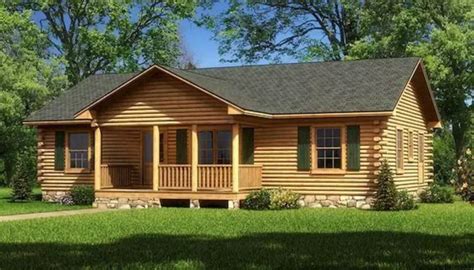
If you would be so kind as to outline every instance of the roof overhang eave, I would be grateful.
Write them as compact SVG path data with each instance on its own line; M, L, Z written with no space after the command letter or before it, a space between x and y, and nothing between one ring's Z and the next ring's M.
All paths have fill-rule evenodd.
M31 126L48 125L68 125L87 124L91 124L92 121L90 120L84 119L76 120L72 119L74 120L39 120L23 121L22 123L25 125Z

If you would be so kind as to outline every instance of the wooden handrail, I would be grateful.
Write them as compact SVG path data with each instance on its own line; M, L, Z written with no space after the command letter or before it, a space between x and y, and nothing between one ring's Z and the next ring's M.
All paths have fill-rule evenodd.
M205 190L230 190L232 187L232 165L217 165L212 164L208 165L198 165L198 189Z
M183 189L187 190L191 189L191 165L178 165L174 164L170 165L166 164L161 164L158 166L159 182L158 189Z

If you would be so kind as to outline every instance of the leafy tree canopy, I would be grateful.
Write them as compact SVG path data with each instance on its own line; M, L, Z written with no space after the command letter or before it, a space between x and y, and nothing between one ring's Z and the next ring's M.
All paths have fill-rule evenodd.
M9 12L0 6L0 139L0 170L0 182L8 181L13 175L14 169L19 161L28 162L34 159L35 134L32 130L21 125L24 118L43 104L46 99L62 90L66 84L66 77L62 76L58 61L48 56L46 51L47 41L37 26L29 20L31 13ZM33 165L29 173L31 179L35 169Z
M39 26L47 38L50 51L56 55L64 57L66 65L66 73L70 82L74 84L87 76L100 72L121 71L134 71L145 65L156 63L175 65L180 53L179 47L178 20L192 15L195 7L195 1L164 1L156 0L150 1L130 0L108 1L96 1L88 0L78 1L16 0L9 4L10 9L17 10L32 10L39 18Z

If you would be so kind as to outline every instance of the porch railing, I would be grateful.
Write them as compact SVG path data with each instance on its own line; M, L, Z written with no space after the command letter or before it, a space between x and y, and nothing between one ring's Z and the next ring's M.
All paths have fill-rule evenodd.
M170 189L191 189L191 165L159 165L159 188Z
M101 164L101 178L102 188L109 188L126 187L131 185L133 167L132 165L112 164Z
M223 191L232 191L232 165L203 165L198 165L197 177L198 182L197 185L198 191L210 191L214 190ZM158 184L159 189L173 189L191 191L192 187L192 166L187 164L182 165L170 164L160 164L158 168L159 183ZM111 164L101 164L101 176L102 188L119 188L132 186L133 165ZM239 190L249 190L261 187L262 175L262 165L239 165ZM151 174L152 166L146 166L144 174L145 183L151 185Z
M198 165L198 189L205 190L230 190L232 187L232 165Z

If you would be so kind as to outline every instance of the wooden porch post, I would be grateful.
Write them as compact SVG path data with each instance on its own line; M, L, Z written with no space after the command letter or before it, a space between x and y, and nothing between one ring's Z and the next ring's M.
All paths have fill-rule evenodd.
M153 167L152 171L153 175L152 180L153 178L153 189L154 191L158 191L159 183L159 165L160 159L160 137L159 126L154 124L153 129Z
M239 148L240 150L239 143L240 139L239 138L239 132L240 128L239 124L233 124L232 129L232 191L234 192L238 192L239 190L239 157L240 159Z
M197 125L192 125L191 142L191 163L192 187L192 191L196 193L198 186L198 140Z
M100 190L101 188L101 131L99 126L97 126L95 130L94 152L94 186L95 190Z

